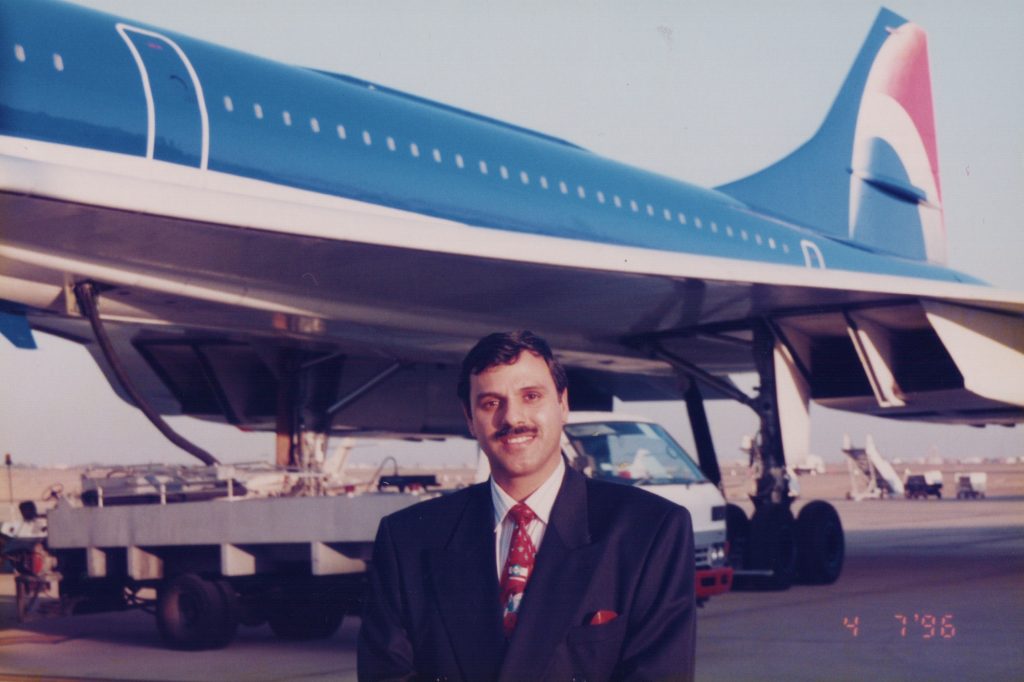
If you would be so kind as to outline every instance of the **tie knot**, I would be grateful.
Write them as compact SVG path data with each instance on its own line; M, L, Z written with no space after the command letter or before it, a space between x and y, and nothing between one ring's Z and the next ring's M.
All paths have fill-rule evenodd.
M518 503L507 513L512 517L516 524L522 527L526 526L536 518L536 514L530 507L523 503Z

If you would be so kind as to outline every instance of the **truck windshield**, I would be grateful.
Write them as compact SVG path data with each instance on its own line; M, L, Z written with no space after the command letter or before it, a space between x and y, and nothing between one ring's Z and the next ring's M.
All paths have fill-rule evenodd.
M656 424L639 422L596 422L564 425L565 433L578 455L585 458L585 466L592 470L592 477L631 484L691 484L707 480L694 461L671 437L663 428Z

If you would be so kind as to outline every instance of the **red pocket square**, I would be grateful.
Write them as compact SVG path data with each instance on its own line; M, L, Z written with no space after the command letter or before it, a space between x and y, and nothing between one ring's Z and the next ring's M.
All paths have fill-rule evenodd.
M589 620L589 625L601 625L610 622L619 616L615 611L605 610L599 610L594 613Z

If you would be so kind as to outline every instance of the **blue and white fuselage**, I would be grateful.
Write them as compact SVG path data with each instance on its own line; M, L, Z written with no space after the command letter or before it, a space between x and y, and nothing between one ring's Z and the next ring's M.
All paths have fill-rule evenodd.
M41 5L31 11L7 12L4 18L0 131L3 135L156 160L384 206L475 227L647 249L801 267L821 267L952 281L974 281L935 264L895 257L816 233L812 227L769 216L731 197L604 159L566 142L353 79L285 65L78 8Z

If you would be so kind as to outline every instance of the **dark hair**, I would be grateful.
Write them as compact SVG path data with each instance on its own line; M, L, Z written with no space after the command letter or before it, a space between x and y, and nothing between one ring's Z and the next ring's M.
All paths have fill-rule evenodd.
M513 364L523 351L527 351L541 358L546 362L557 391L560 396L568 387L568 379L564 367L554 356L547 342L542 338L527 330L494 333L480 339L474 347L468 352L463 361L457 387L457 394L466 412L470 413L470 380L472 375L478 375L489 368L502 364Z

